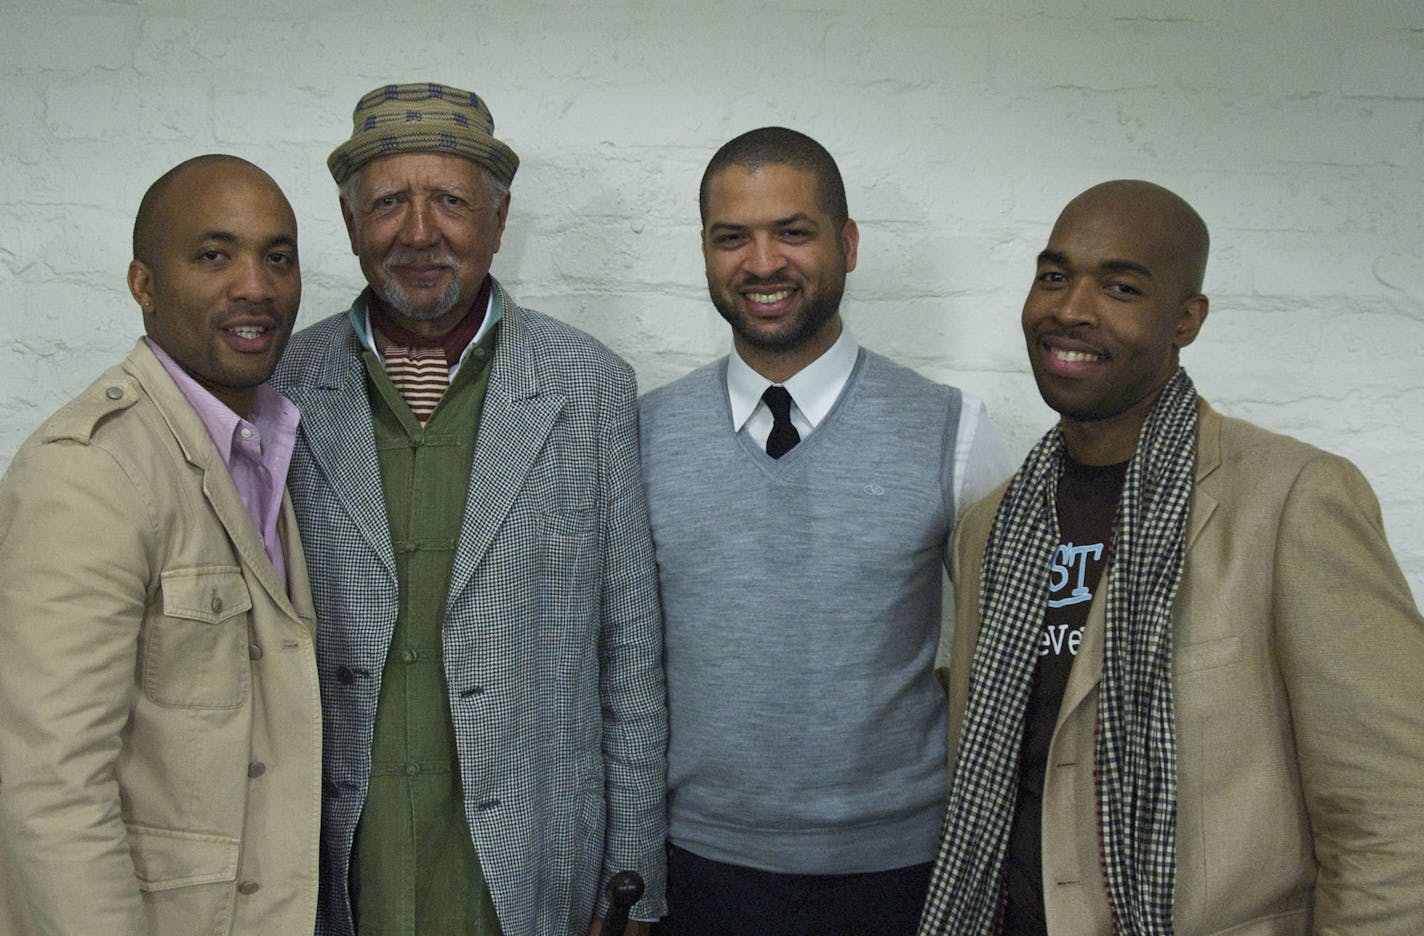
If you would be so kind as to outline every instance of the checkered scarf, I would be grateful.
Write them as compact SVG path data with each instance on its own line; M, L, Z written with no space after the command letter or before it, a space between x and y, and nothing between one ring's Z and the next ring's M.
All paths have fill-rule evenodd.
M1194 385L1180 368L1164 389L1145 422L1125 480L1107 579L1106 618L1095 771L1101 853L1115 932L1137 936L1171 934L1175 867L1176 754L1171 676L1171 610L1179 583L1194 470L1198 419ZM1063 464L1064 442L1056 426L1035 447L1003 496L985 552L980 603L981 628L973 662L969 698L939 854L920 925L920 936L967 936L995 930L1001 907L1004 860L1015 806L1022 733L1047 597L1050 558L1057 541L1056 488Z

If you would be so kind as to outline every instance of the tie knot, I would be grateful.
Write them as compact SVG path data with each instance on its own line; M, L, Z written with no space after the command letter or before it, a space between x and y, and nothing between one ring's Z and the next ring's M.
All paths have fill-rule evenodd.
M778 459L796 445L800 440L799 432L791 422L790 417L792 398L783 386L771 385L764 392L762 398L773 415L773 425L766 444L766 451L773 459Z
M764 391L762 398L772 413L775 420L789 420L792 398L784 386L772 385Z

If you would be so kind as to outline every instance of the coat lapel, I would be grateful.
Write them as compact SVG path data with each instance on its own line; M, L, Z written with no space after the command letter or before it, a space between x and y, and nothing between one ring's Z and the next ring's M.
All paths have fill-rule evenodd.
M287 564L288 593L293 607L315 639L316 633L316 616L305 557L292 504L289 496L284 492L278 520L278 530Z
M316 380L287 388L284 392L301 410L300 434L306 439L312 458L332 492L394 581L396 573L369 399L366 392L364 364L354 335L348 334L347 339L331 348Z
M1055 731L1059 730L1075 709L1095 691L1102 679L1106 595L1105 580L1100 579L1090 606L1077 656L1070 670L1055 726Z
M1102 677L1105 626L1106 583L1103 579L1097 586L1087 619L1078 657L1071 670L1058 718L1058 726L1096 689ZM1195 482L1192 493L1183 561L1216 509L1217 501L1204 490L1203 482L1220 466L1220 417L1203 401L1199 401L1199 419Z
M1217 507L1217 500L1206 492L1211 483L1207 480L1221 464L1220 444L1221 418L1204 400L1198 400L1199 419L1195 483L1190 504L1190 511L1185 549L1188 554Z
M295 617L299 617L272 564L231 478L203 422L147 346L141 342L124 365L149 395L172 432L187 461L203 473L202 488L203 494L231 540L245 566L279 606Z
M505 311L501 320L471 470L467 504L453 562L448 596L449 606L453 607L488 551L541 452L566 401L564 395L541 387L537 358L519 308L496 286Z

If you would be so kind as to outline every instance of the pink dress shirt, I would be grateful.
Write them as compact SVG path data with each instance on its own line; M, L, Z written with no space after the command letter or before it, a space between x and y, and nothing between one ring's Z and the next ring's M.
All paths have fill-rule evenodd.
M160 347L149 338L144 338L147 344L202 421L228 470L238 493L284 588L287 584L287 569L277 525L288 470L295 442L300 413L295 405L265 384L257 388L250 420L241 418L198 383Z

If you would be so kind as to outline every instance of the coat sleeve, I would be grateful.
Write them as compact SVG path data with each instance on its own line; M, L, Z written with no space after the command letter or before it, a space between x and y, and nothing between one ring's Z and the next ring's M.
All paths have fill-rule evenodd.
M10 866L0 879L18 891L4 898L30 918L34 932L135 934L146 933L139 890L122 817L115 769L134 696L138 640L149 588L149 545L156 520L147 499L120 465L102 448L66 440L22 448L0 485L0 855Z
M607 806L607 837L597 914L602 917L608 906L601 887L617 870L637 870L645 880L645 894L630 914L633 919L653 920L665 914L665 808L667 713L662 656L662 625L655 563L638 450L636 385L630 371L620 375L611 397L611 413L603 439L603 474L600 493L602 589L601 599L600 676Z
M1317 864L1314 924L1316 933L1418 934L1424 931L1424 759L1424 625L1385 538L1377 501L1361 474L1345 460L1323 454L1304 466L1283 506L1275 559L1275 633L1288 694Z

